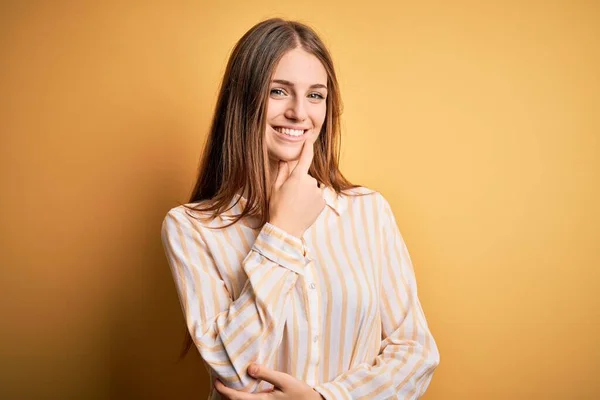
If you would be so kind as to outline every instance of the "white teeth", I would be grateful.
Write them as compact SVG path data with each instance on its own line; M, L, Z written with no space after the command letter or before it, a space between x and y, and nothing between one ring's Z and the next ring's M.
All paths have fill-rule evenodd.
M276 127L274 129L281 133L291 136L293 136L298 137L303 135L305 131L303 130L287 129L289 128Z

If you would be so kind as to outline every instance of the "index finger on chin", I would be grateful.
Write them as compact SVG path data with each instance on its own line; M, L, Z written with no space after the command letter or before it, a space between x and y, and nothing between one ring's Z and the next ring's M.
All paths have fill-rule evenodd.
M303 145L303 146L298 163L294 169L292 173L297 175L304 174L308 174L308 172L312 163L314 155L314 144L317 138L307 138Z

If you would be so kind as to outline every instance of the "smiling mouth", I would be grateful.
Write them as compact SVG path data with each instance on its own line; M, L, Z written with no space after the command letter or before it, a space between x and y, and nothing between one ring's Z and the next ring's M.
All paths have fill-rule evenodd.
M294 129L279 127L273 127L273 129L282 134L292 137L300 137L305 134L308 130L309 129Z

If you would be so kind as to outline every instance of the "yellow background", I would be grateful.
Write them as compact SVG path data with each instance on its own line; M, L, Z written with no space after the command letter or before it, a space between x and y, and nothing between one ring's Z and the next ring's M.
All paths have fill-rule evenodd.
M0 7L1 290L0 397L7 399L164 399L205 398L206 381L198 355L176 364L183 331L182 315L160 241L160 224L167 210L189 196L225 62L236 40L257 21L274 16L297 18L314 26L330 47L339 73L344 104L342 169L352 181L380 190L390 200L414 261L423 307L441 352L441 360L425 399L600 399L600 276L599 267L600 5L593 1L400 2L290 1L164 2L77 2L5 1Z

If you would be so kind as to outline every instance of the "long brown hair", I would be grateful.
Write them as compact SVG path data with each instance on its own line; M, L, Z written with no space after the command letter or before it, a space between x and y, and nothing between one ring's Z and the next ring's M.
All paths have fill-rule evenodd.
M317 57L325 68L328 77L325 121L315 145L313 163L308 173L322 184L330 187L338 193L358 186L350 183L339 170L340 118L342 107L338 83L331 57L323 42L312 28L299 22L273 18L257 23L236 44L229 59L221 86L209 134L201 159L197 181L188 202L197 203L191 207L184 205L189 210L208 212L215 217L227 209L238 193L244 193L247 201L242 213L236 216L228 226L247 216L258 217L261 227L269 220L269 161L264 138L266 126L266 113L270 83L277 64L285 53L299 47ZM184 357L194 343L188 330L180 357Z

